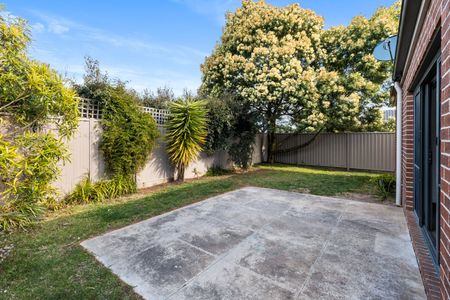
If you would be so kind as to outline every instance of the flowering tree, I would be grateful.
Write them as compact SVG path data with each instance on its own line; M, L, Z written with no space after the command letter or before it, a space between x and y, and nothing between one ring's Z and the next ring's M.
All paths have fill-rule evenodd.
M249 101L252 109L262 114L264 122L263 127L268 132L269 142L269 161L273 161L273 154L275 150L274 135L278 121L283 117L293 120L296 127L301 131L342 130L353 128L361 128L362 119L367 119L366 123L377 121L364 117L364 110L372 112L370 107L365 106L368 95L375 97L374 92L387 77L385 73L381 74L377 72L386 70L386 66L376 62L370 54L370 47L392 31L385 29L385 23L392 24L390 19L384 23L382 19L392 11L382 11L376 19L366 26L358 26L364 18L357 18L348 29L339 27L328 31L324 30L323 19L310 10L304 9L295 4L280 8L267 4L263 1L244 0L236 12L228 14L221 41L201 67L203 73L202 92L216 96L230 94L238 101ZM334 36L346 42L347 48L340 49L345 43L340 44L332 40ZM357 45L362 44L364 46L351 48L353 38L357 38ZM378 30L376 34L370 34L374 27ZM341 65L339 55L344 59ZM364 74L358 71L364 69ZM347 33L353 37L346 37ZM360 58L365 60L360 63Z
M326 119L326 130L331 131L362 131L369 131L380 130L382 126L382 119L379 109L382 104L386 104L389 98L388 91L390 84L389 80L392 70L392 62L378 62L372 54L374 48L379 42L396 33L399 21L400 6L399 1L390 7L379 7L370 19L360 16L355 17L348 26L337 26L323 32L322 45L328 55L325 64L327 70L338 73L336 79L337 93L332 93L332 98L320 98L321 102L319 106Z
M323 20L312 11L301 8L296 4L283 8L279 8L269 5L262 1L256 2L249 0L244 0L241 7L234 13L227 15L227 20L221 40L211 56L207 58L202 66L203 78L202 90L215 95L220 95L226 93L232 94L239 101L249 101L255 109L264 115L265 125L269 134L270 150L273 150L273 135L275 131L277 120L283 115L292 114L299 108L315 106L317 102L317 94L314 81L321 62L326 54L320 46L320 42L323 25ZM311 123L322 116L314 114L310 116Z

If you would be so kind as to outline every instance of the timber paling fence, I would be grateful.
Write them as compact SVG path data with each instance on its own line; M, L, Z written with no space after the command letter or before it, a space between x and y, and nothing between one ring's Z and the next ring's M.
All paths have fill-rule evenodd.
M362 133L321 133L307 146L296 150L295 147L306 143L312 139L315 134L278 134L274 137L278 147L281 152L275 154L275 162L288 164L314 166L362 170L389 172L395 172L395 133L369 132ZM287 152L282 152L283 149L292 149Z

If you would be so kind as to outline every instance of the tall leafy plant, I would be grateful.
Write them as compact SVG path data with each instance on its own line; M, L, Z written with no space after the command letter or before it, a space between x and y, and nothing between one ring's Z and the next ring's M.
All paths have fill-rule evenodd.
M144 167L150 156L159 135L156 123L152 116L142 111L140 97L136 91L127 87L125 82L118 79L111 79L108 74L101 71L99 61L90 57L85 58L85 75L81 84L73 83L74 87L80 96L88 99L94 104L98 105L102 112L102 118L100 124L102 128L102 135L100 139L99 147L104 159L107 174L109 178L94 182L88 177L79 182L75 188L65 199L67 204L97 202L135 192L136 188L135 175Z
M102 136L100 142L100 148L105 159L106 169L110 176L133 176L144 167L155 145L155 142L159 134L155 121L151 115L142 111L132 97L127 92L123 86L109 87L109 95L103 106L103 118L101 123L103 130Z
M254 111L253 111L248 103L243 103L235 102L233 106L233 124L231 134L231 143L228 150L231 159L235 165L245 170L249 168L252 160L253 149L255 140L255 137L258 130L258 114Z
M208 121L206 143L205 141L204 150L207 154L211 155L220 150L227 150L230 142L231 134L232 136L234 118L236 111L233 110L234 98L226 96L228 97L207 97L207 117Z
M137 93L133 90L128 88L123 81L110 79L107 74L100 70L99 62L87 56L85 68L84 83L74 85L80 96L87 98L95 102L101 108L102 114L101 126L103 130L99 145L104 158L107 173L110 179L94 183L87 179L79 183L73 193L65 199L71 203L82 203L92 201L99 201L132 192L136 189L135 176L145 165L149 158L159 135L156 123L151 115L142 111ZM106 185L109 191L116 190L121 192L108 193L103 190ZM120 188L126 183L127 188Z
M167 136L167 150L170 158L177 170L177 181L181 182L184 181L185 169L187 165L198 157L206 138L207 132L206 127L207 123L206 112L206 102L196 100L188 99L184 101L171 102L169 119L166 126L168 131Z
M226 150L234 164L242 169L246 169L250 166L255 138L257 132L261 122L257 112L253 109L248 101L239 101L229 94L221 97L207 97L208 123L207 130L208 132L204 149L206 153L211 154L219 150Z
M66 86L62 77L47 65L30 59L27 54L27 48L31 39L29 27L23 19L6 15L0 13L0 123L2 127L0 138L0 230L15 227L23 227L30 224L39 217L47 206L54 206L57 191L51 185L59 173L58 162L67 158L67 152L61 138L71 136L76 128L78 121L78 105L74 91ZM58 131L59 137L49 131L43 130L45 125L50 126Z
M78 126L78 104L75 92L71 89L66 87L63 78L46 64L30 59L26 53L31 39L29 26L26 21L20 18L0 14L0 114L11 123L21 132L32 130L36 131L45 125L54 124L57 128L60 136L70 136Z

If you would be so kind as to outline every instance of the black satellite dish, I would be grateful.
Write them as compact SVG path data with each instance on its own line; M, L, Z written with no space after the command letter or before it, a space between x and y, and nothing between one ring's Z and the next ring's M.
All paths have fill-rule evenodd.
M373 52L373 54L377 60L382 61L394 61L394 57L396 49L397 39L397 34L386 39L378 44L375 48Z

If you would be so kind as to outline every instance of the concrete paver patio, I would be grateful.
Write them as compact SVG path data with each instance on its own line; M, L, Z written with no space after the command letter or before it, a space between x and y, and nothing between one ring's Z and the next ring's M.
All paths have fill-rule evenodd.
M425 299L425 294L402 210L396 207L267 189L250 187L227 193L103 235L83 242L83 246L95 255L97 259L110 269L146 299Z

